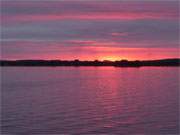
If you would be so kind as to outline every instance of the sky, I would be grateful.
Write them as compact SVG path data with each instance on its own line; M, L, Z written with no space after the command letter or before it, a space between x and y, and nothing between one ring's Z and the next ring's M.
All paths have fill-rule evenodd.
M52 59L71 60L75 59L84 60L119 60L123 59L134 60L160 59L169 58L180 58L179 51L179 21L180 17L179 15L178 0L99 0L23 0L1 0L1 26L1 40L0 44L1 48L1 52L0 59L9 59L13 60L20 59Z

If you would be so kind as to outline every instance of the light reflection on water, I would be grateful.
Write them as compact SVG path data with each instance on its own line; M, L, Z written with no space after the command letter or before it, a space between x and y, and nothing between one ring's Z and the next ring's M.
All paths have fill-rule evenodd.
M178 114L179 72L179 68L165 67L128 68L102 67L21 67L4 67L2 71L2 132L12 134L49 134L72 133L82 134L91 133L105 133L138 134L178 134L179 120Z

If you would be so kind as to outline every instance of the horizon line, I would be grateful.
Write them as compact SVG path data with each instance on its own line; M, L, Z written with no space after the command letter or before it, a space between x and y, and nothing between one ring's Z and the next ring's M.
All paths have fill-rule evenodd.
M0 61L22 61L26 60L29 61L27 60L34 61L40 61L38 60L43 61L83 61L81 62L86 61L99 61L100 62L107 61L111 62L120 61L126 60L127 61L147 61L162 60L166 60L179 59L180 61L180 57L178 58L165 58L155 59L151 59L137 60L139 59L132 60L126 59L112 60L105 59L103 60L96 59L92 60L88 60L74 59L0 59Z

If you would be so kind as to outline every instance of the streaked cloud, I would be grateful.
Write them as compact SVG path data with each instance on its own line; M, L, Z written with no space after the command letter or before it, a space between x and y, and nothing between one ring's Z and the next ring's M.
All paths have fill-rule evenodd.
M155 59L170 58L174 58L179 56L179 52L177 48L124 48L119 48L112 46L84 46L76 45L69 47L65 46L64 44L48 42L24 42L26 41L20 42L12 42L8 41L10 42L4 42L4 44L1 49L2 49L1 59L56 59L69 60L73 59L90 60L98 59L101 60L109 59L109 60L113 58L114 60L123 59L135 60L137 59L141 60L148 59Z
M62 1L51 1L45 0L41 1L31 0L25 1L13 0L3 1L2 2L2 15L1 13L2 23L1 27L2 35L1 44L3 52L2 58L47 58L75 58L90 59L99 58L101 59L106 56L113 57L122 57L127 58L129 53L129 59L136 58L140 59L151 58L178 57L179 39L179 13L178 0L169 1L164 0L156 1L149 0L143 1L123 1L113 0L109 1L105 0L95 0L91 1L89 0L83 1L79 0L73 1L74 0ZM151 51L145 51L146 49Z
M122 1L42 1L14 1L16 2L10 1L2 1L2 16L4 21L9 22L13 21L13 23L26 22L42 21L69 20L126 20L149 19L178 19L178 1L165 1L164 2L152 1L145 2L141 1L126 1L128 2Z

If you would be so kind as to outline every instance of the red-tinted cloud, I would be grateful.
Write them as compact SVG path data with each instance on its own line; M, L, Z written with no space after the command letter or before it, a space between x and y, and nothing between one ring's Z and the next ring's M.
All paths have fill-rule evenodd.
M29 22L44 21L67 20L71 19L74 20L127 20L148 19L178 19L179 17L178 13L177 2L119 2L115 1L109 2L106 1L102 2L89 1L85 2L81 1L77 2L65 2L61 1L47 2L14 2L10 1L12 2L2 2L2 8L3 6L2 14L2 18L4 22L9 23L14 22L12 23L19 22Z
M60 59L67 60L65 59L73 60L71 59L89 60L93 60L97 59L102 60L117 60L124 59L135 60L140 59L138 60L152 59L173 58L179 57L179 50L176 48L124 48L108 46L98 46L99 42L91 41L69 41L72 42L80 42L86 44L83 46L67 46L63 44L59 43L45 42L32 42L19 41L15 42L5 42L3 46L2 47L2 52L1 59ZM92 43L95 45L93 46L86 46L87 43Z
M2 3L1 17L2 21L2 36L3 42L1 43L2 49L2 58L13 59L77 59L88 60L101 59L99 60L107 59L111 60L120 59L154 59L179 57L178 52L178 21L179 17L178 6L178 1L120 1L112 0L92 1L88 0L84 1L33 1L30 0L26 1L4 1Z

